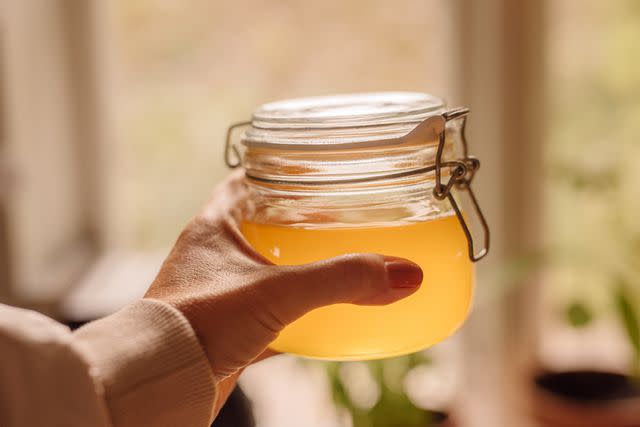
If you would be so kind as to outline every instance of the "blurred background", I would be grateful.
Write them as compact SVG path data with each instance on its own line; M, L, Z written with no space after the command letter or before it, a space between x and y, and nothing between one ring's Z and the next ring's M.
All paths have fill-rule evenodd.
M283 98L363 91L400 90L431 92L452 104L472 107L468 135L472 150L484 163L477 179L478 195L490 220L494 238L491 256L479 266L476 303L472 316L460 333L425 353L374 363L327 364L280 356L249 369L240 381L257 425L267 427L304 426L367 427L449 425L473 426L586 425L579 412L586 407L604 417L603 426L629 426L621 402L640 410L640 326L637 313L640 306L640 169L636 164L640 154L640 3L633 0L482 1L462 0L325 0L320 2L237 0L93 0L0 0L0 301L37 309L72 325L103 316L142 295L184 224L205 201L214 185L228 173L221 156L228 124L246 119L259 104ZM251 425L249 418L228 425Z

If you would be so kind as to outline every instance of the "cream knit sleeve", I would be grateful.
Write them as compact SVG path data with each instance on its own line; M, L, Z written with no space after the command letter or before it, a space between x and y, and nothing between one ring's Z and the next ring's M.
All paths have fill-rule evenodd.
M42 425L138 427L149 426L208 426L211 422L215 393L215 385L208 362L195 334L187 321L177 310L159 301L141 300L110 316L90 323L72 333L65 327L44 316L33 312L0 305L0 425L9 427Z

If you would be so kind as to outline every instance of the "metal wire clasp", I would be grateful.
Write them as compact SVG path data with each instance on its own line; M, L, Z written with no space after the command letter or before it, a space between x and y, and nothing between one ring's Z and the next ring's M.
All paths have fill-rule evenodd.
M488 254L490 246L490 231L488 225L471 187L471 183L475 174L480 166L480 161L476 158L469 155L465 131L467 116L469 112L469 108L457 108L445 112L442 116L446 122L457 119L462 119L461 137L463 149L463 157L460 161L452 162L446 162L442 160L446 139L446 125L439 134L439 142L436 154L435 165L435 178L434 197L439 200L448 199L453 208L466 237L468 244L468 252L471 262L477 262ZM467 191L471 200L474 212L477 216L483 230L483 248L476 254L474 239L466 220L451 191L454 186L458 189ZM442 182L442 170L445 166L451 168L450 177L446 184Z
M249 121L244 121L235 123L229 126L227 130L226 136L224 157L226 165L230 168L234 168L238 167L242 163L242 159L239 151L236 145L232 141L233 132L237 129L248 126L253 122Z

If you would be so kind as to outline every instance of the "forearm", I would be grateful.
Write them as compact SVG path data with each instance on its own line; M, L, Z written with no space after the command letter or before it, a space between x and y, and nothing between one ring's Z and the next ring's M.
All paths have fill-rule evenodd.
M215 400L215 384L208 361L193 330L186 319L175 309L159 301L143 300L127 307L113 315L82 327L75 334L75 346L90 363L94 380L101 389L114 426L175 425L206 426L210 424Z
M39 425L92 426L103 427L112 425L108 412L101 395L89 373L90 365L75 349L73 343L74 338L69 329L47 317L35 312L0 305L0 424L4 427L13 427Z
M33 312L0 305L0 420L0 426L42 425L49 424L75 426L154 426L175 425L208 426L211 420L216 393L209 363L188 321L174 308L157 301L140 301L108 317L91 323L73 333L63 326L46 317Z

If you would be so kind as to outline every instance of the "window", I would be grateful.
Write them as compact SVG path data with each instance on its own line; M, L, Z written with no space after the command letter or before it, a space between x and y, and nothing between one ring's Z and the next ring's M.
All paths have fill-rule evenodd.
M221 156L226 128L231 123L247 119L254 108L265 102L277 99L333 93L381 90L427 90L447 96L454 92L456 49L450 5L436 1L411 0L398 7L386 1L340 1L304 2L290 1L268 4L253 0L234 2L196 0L186 3L166 1L120 0L113 5L115 48L118 67L117 105L126 183L117 203L126 207L127 246L137 249L163 248L171 244L180 228L207 198L215 182L227 173Z
M11 173L11 178L4 182L3 209L6 231L1 241L7 251L8 268L11 272L11 293L17 299L45 303L57 300L71 282L77 281L83 271L89 264L96 247L95 223L91 211L92 195L95 191L90 166L93 158L88 144L83 143L92 136L81 120L85 117L83 111L89 104L81 68L83 57L74 55L73 32L78 30L70 9L61 8L62 2L50 1L37 6L32 2L3 2L1 15L3 80L3 121L2 160L5 176Z
M224 137L228 124L248 118L254 108L265 102L285 98L333 93L384 90L423 90L452 97L457 95L455 9L446 2L417 0L407 1L400 7L385 0L375 0L265 3L253 0L233 2L195 0L188 3L140 0L120 0L113 5L114 50L118 67L117 106L121 148L126 181L117 203L127 207L122 218L126 239L124 246L137 251L155 250L169 246L185 222L198 210L216 182L228 172L222 160ZM334 426L340 419L330 399L326 377L318 364L303 365L292 359L276 360L250 373L244 381L245 390L254 399L259 418L266 425ZM260 383L273 381L274 375L281 377L282 390Z
M543 338L543 355L549 363L560 368L571 367L591 367L628 369L630 348L615 314L614 294L623 283L636 307L640 300L637 286L640 227L637 221L639 194L637 184L639 178L635 160L640 153L637 117L640 107L640 10L635 2L627 1L608 2L563 0L551 3L548 70L549 74L550 122L548 141L546 145L547 177L547 230L552 259L551 276L545 294L547 332ZM593 316L592 324L584 328L571 327L578 319L571 320L568 310L579 311L585 322Z
M113 2L54 0L42 5L27 1L2 3L6 17L3 55L7 101L4 153L19 179L6 202L7 235L0 238L10 254L13 291L26 301L52 301L69 288L73 289L63 302L63 314L79 321L105 314L143 293L182 226L207 198L213 186L227 171L222 160L223 137L229 123L247 118L258 104L276 99L329 93L380 90L423 90L446 96L451 103L472 107L469 135L473 150L484 162L476 187L493 230L493 255L481 269L476 315L452 345L455 360L464 359L465 371L455 370L464 383L462 418L498 426L508 409L504 383L512 372L513 345L526 352L526 321L521 314L532 286L508 294L496 288L494 274L511 254L526 251L539 233L535 219L540 217L539 188L542 79L544 2L407 0L400 5L384 0L262 3L255 0L220 1L118 0ZM253 372L253 384L259 384L262 373Z
M8 193L9 172L6 157L5 159L6 130L6 108L4 101L0 101L0 235L6 236L8 231L6 198ZM9 299L9 283L10 279L9 262L9 248L7 239L0 239L0 285L0 299ZM0 9L0 100L5 100L6 96L4 84L4 39L6 35L5 28L4 15L2 9Z

